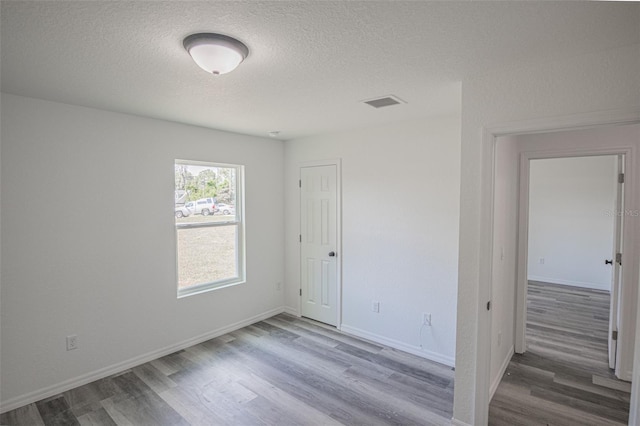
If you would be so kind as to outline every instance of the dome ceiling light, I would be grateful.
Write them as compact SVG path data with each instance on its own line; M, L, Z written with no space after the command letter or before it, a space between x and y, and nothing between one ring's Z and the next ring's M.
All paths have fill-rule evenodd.
M239 41L231 37L225 35L213 33L196 33L186 37L183 42L184 47L189 53L198 66L209 73L216 75L225 74L235 69L248 55L249 51L246 45Z

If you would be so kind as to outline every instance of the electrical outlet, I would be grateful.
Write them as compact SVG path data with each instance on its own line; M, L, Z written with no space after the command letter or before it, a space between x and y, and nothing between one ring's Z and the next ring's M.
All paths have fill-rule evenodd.
M277 282L275 286L276 290L279 291L282 289L282 284L281 282Z
M431 326L431 314L429 313L424 313L423 316L423 325Z
M543 257L539 258L539 264L545 264L545 259L546 258Z
M372 311L376 313L379 313L380 311L380 302L378 301L373 301L372 304Z
M66 341L67 351L69 351L74 350L78 348L78 339L77 335L70 335L66 337Z

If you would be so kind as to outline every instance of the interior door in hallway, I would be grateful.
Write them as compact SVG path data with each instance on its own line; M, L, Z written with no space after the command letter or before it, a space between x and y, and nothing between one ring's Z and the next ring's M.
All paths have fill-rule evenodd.
M614 243L612 259L608 260L611 264L613 268L610 298L609 327L608 343L609 351L609 367L615 370L616 364L618 342L617 337L619 325L619 305L620 291L622 283L622 258L621 260L622 247L624 200L623 201L624 169L624 156L619 155L617 161L617 172L616 197L614 209Z
M338 305L338 289L337 246L338 237L337 214L337 165L325 165L300 168L300 196L301 204L300 208L301 280L301 312L302 316L332 325L337 325Z

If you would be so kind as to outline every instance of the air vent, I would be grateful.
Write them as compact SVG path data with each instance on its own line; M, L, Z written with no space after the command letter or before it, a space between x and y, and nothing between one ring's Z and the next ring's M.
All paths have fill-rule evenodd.
M369 100L361 101L375 108L380 108L400 104L406 102L393 95L382 97Z

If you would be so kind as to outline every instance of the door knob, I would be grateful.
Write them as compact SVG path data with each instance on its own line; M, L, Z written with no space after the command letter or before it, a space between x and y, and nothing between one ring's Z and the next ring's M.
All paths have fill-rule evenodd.
M333 251L332 251L328 253L328 256L331 257L335 257L336 255L337 254Z
M613 265L611 264L613 264L613 260L605 260L605 264Z

